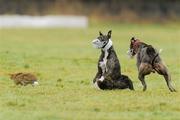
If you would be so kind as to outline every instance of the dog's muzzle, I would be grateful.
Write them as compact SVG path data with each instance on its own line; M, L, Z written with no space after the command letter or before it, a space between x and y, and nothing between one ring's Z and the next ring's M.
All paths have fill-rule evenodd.
M105 43L100 41L99 39L96 39L92 41L93 48L94 47L98 49L102 48L103 47Z
M128 57L132 59L134 57L133 54L133 49L130 49L127 51L127 55L130 56Z

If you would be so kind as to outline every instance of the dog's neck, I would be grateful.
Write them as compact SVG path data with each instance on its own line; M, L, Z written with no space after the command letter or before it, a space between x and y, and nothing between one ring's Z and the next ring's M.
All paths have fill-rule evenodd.
M112 42L110 38L109 40L105 47L101 49L105 52L109 50L107 49L110 49L111 48L113 43Z
M101 63L100 61L101 67L103 74L108 71L107 64L106 66L107 61L107 57L108 57L110 53L109 54L109 49L112 48L112 42L110 38L107 44L106 44L104 48L102 48L102 52L103 56Z

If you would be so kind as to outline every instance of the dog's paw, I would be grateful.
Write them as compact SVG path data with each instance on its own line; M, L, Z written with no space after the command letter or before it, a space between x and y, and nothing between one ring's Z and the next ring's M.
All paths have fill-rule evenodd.
M98 85L97 80L94 84L94 87L99 90L100 90L99 86Z
M100 76L102 77L98 80L102 82L103 80L104 82L104 76Z

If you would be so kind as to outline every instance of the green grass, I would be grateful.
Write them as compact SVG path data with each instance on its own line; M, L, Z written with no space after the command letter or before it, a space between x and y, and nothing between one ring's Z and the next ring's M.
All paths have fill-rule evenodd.
M103 24L99 25L92 25L87 29L0 29L0 120L144 120L180 120L180 96L179 92L175 93L170 93L162 76L156 74L152 74L146 78L148 88L146 92L142 92L142 86L137 77L137 71L135 58L132 60L127 58L126 51L128 50L130 38L135 36L154 46L159 49L163 49L161 56L168 67L172 77L173 83L176 89L179 90L180 86L180 31L180 25L151 25L129 24ZM96 38L100 29L104 32L112 28L112 38L114 46L120 60L122 72L127 75L133 80L136 91L124 90L103 91L95 89L92 84L92 80L94 77L97 70L96 65L101 50L94 49L91 44L92 39ZM15 86L9 78L7 74L17 72L31 72L37 75L39 79L40 86L34 87L30 86L22 87Z

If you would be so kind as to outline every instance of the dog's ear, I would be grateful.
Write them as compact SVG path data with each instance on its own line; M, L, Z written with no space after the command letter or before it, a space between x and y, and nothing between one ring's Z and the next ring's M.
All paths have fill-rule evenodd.
M109 30L109 31L107 35L109 39L111 38L112 30Z
M99 31L99 35L101 36L104 35L100 32L102 31Z
M131 43L132 42L136 41L135 37L132 37L131 39Z

